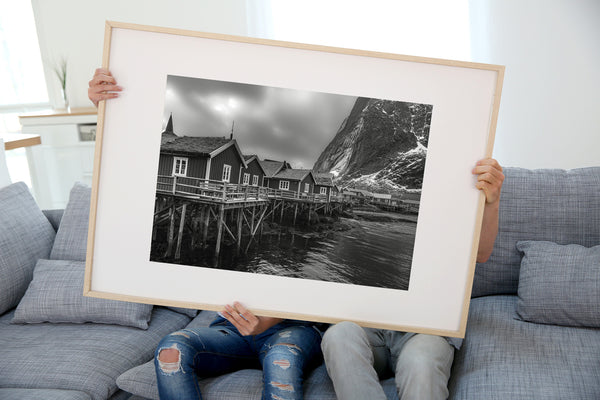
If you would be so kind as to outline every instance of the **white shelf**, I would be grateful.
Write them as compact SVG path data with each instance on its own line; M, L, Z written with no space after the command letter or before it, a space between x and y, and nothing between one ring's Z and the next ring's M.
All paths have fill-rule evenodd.
M64 208L68 201L70 190L75 182L80 182L91 185L93 173L93 163L95 147L95 142L82 140L80 136L79 126L97 123L97 113L95 108L68 110L55 110L44 113L30 114L20 116L23 134L38 134L41 139L41 145L26 148L33 193L41 209L55 209Z

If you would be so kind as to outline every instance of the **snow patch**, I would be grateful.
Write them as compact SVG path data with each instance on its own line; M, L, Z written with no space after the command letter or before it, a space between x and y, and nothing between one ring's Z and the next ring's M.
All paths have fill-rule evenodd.
M339 176L343 171L345 171L348 165L349 160L351 156L352 152L351 148L345 148L342 156L332 167L329 172L333 174L334 174L335 177Z

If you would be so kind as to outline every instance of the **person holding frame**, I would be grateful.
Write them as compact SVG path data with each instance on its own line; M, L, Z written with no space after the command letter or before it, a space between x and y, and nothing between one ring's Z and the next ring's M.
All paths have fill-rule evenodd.
M321 345L328 374L332 379L337 398L343 400L357 399L382 400L387 399L379 380L390 375L394 376L399 399L404 400L429 400L446 399L449 393L447 387L453 361L455 348L459 349L463 339L446 338L439 336L361 327L355 323L345 321L332 326L325 332ZM478 161L472 172L477 178L476 187L484 192L486 200L485 204L480 239L477 256L477 262L485 262L491 255L498 230L499 202L504 175L498 162L491 158Z
M394 373L399 399L442 399L448 396L447 384L454 356L454 349L460 347L461 339L360 327L352 322L342 322L330 327L325 333L322 343L318 324L256 316L236 301L233 306L227 305L210 327L196 330L182 330L166 336L157 347L155 361L160 399L202 398L196 376L214 376L245 368L263 368L264 382L263 399L274 395L284 398L302 398L302 381L304 373L319 363L324 355L327 370L333 382L337 397L341 399L387 399L378 380L390 373ZM501 167L495 159L479 160L472 172L477 178L476 187L484 192L486 200L477 258L477 262L485 262L491 254L497 233L500 192L504 178ZM99 68L89 83L88 96L96 107L100 101L118 97L122 89L108 70Z

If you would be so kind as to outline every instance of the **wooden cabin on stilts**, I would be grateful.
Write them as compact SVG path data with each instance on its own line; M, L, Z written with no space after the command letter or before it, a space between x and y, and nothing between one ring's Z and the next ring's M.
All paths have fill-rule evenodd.
M309 225L317 212L331 213L336 202L328 188L325 194L320 187L328 187L329 183L315 176L311 170L292 169L290 163L270 160L260 160L257 155L244 155L233 136L233 125L230 137L177 136L173 129L173 119L171 114L162 136L158 170L153 232L153 242L165 244L160 247L160 254L153 254L153 258L180 260L185 240L190 249L214 243L214 256L219 257L224 238L229 237L236 245L237 252L241 251L244 238L248 241L245 252L260 233L267 218L282 223L286 214L294 226L302 214L307 217Z

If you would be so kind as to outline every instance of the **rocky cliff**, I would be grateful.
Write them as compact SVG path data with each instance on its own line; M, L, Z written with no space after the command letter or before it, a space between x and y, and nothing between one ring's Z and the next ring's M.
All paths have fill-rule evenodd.
M336 183L341 186L358 188L383 193L389 193L421 189L427 150L432 109L430 105L376 99L358 98L348 117L344 121L333 139L319 157L312 169L317 172L330 172L334 174Z

